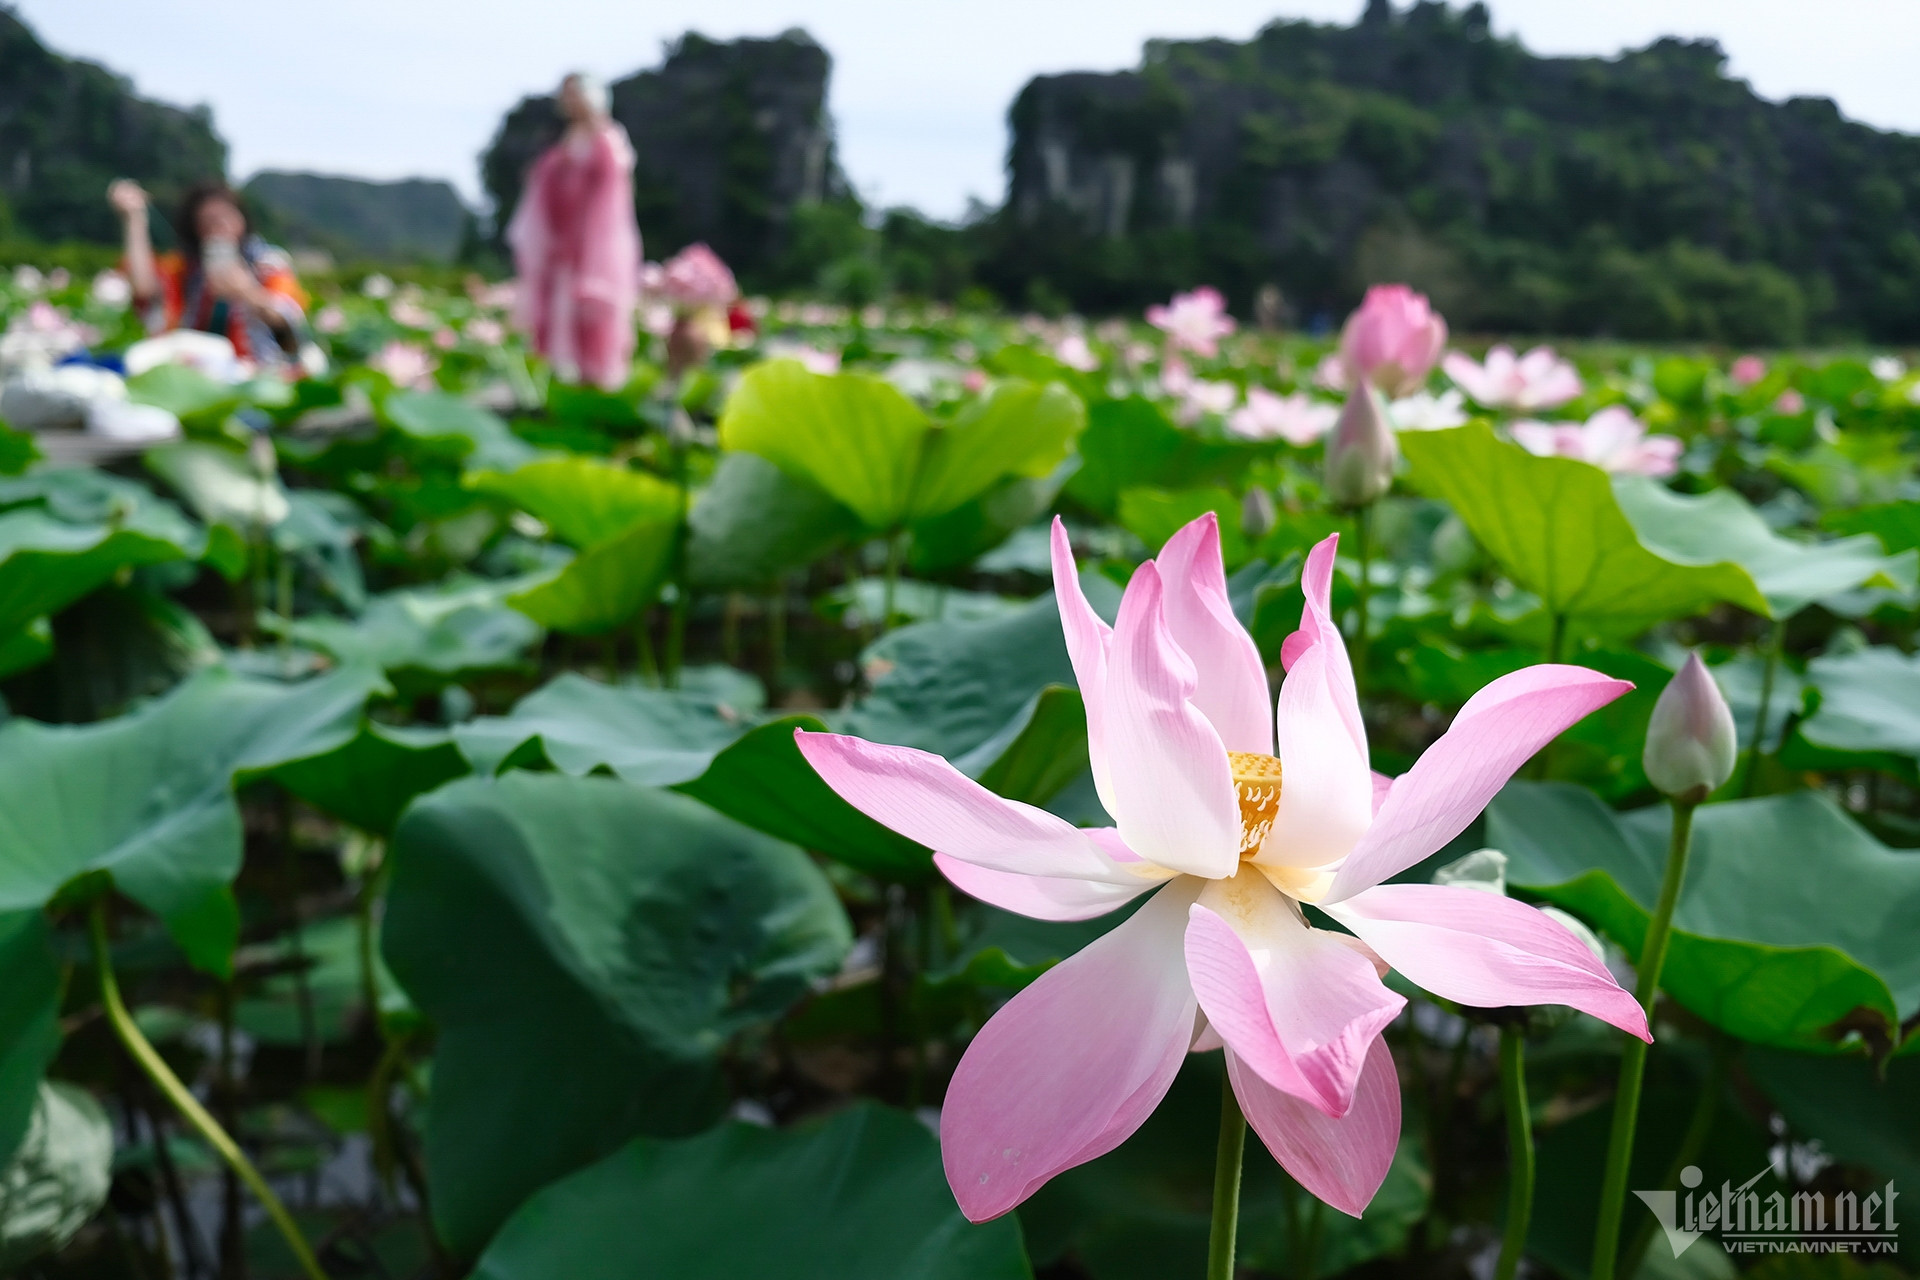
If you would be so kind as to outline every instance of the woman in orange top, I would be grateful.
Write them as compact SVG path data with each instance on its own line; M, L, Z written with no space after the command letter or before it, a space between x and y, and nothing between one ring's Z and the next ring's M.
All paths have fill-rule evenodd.
M185 328L220 334L232 340L237 355L265 368L296 365L306 299L284 256L254 235L236 194L220 183L197 186L187 194L175 224L181 251L155 256L148 230L148 196L136 183L123 179L111 185L108 197L123 219L126 267L135 306L145 312L150 333Z

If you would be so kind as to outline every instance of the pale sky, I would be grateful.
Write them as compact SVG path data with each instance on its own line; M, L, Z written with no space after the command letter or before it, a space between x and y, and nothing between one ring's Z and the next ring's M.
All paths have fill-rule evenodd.
M830 100L843 165L864 198L956 218L971 196L996 204L1003 194L1007 106L1032 74L1134 67L1147 37L1247 36L1278 15L1349 23L1363 6L1357 0L914 0L329 0L325 5L254 0L13 0L48 45L129 74L143 94L182 104L211 103L238 177L268 167L379 177L428 176L453 180L470 199L478 193L477 159L505 110L527 92L548 91L564 71L578 66L613 80L659 62L662 44L691 27L717 39L805 27L835 58ZM1669 34L1720 39L1735 73L1771 99L1812 93L1835 99L1847 115L1878 126L1920 132L1920 1L1882 0L1491 0L1495 28L1543 54L1608 54Z

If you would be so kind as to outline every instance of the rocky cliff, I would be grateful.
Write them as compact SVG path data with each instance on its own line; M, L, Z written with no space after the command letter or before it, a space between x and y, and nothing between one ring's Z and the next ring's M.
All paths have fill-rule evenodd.
M658 258L703 239L749 279L771 267L785 246L796 209L845 193L846 183L837 166L826 102L831 58L805 32L791 31L777 37L718 42L690 33L671 46L662 65L611 84L613 116L627 129L636 150L636 206L649 257ZM482 178L503 228L517 203L526 171L538 153L558 137L562 125L553 98L538 96L523 99L506 117L482 160Z
M223 176L226 154L206 108L183 109L140 98L129 81L91 62L68 59L49 51L10 9L0 4L0 238L10 233L44 241L111 240L119 233L115 217L105 201L106 186L117 176L135 177L151 188L164 210L191 183Z
M339 261L452 261L459 251L470 213L451 184L440 180L414 179L386 182L304 173L265 171L249 180L244 191L265 233L290 247L323 249Z
M1009 200L987 272L1013 296L1036 280L1084 306L1132 305L1177 284L1212 279L1244 304L1262 282L1278 283L1302 316L1337 315L1371 279L1412 278L1466 325L1783 342L1814 332L1920 339L1920 140L1846 121L1825 98L1769 102L1729 75L1715 43L1665 40L1614 58L1541 58L1490 32L1486 7L1422 2L1399 12L1376 0L1354 27L1276 21L1250 41L1151 42L1139 71L1036 77L1012 105Z

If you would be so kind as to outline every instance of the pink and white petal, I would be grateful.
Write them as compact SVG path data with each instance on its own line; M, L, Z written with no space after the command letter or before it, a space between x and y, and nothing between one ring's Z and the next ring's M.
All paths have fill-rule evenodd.
M1303 1187L1333 1207L1357 1219L1379 1189L1392 1163L1401 1132L1401 1096L1397 1073L1385 1039L1377 1036L1368 1050L1350 1111L1336 1120L1292 1096L1271 1087L1229 1048L1225 1057L1229 1077L1246 1119L1279 1164Z
M981 902L1031 918L1056 921L1078 921L1104 915L1172 877L1170 872L1151 877L1125 874L1111 881L1029 875L988 868L937 852L932 859L940 872L958 889Z
M1447 732L1395 781L1376 818L1337 875L1324 901L1336 902L1374 886L1435 852L1466 828L1521 765L1572 724L1633 688L1632 684L1578 666L1542 664L1503 676L1483 688L1465 704Z
M937 755L910 748L874 743L844 735L795 731L800 752L829 786L858 810L900 834L954 858L996 870L1025 874L1102 880L1114 878L1110 859L1088 834L1044 810L995 795Z
M1200 679L1192 701L1214 726L1227 750L1270 755L1273 749L1273 710L1263 661L1251 637L1235 617L1228 594L1217 518L1211 511L1181 529L1164 546L1156 560L1165 591L1164 613L1173 639L1194 663Z
M1371 804L1373 814L1377 815L1393 785L1393 779L1389 776L1376 771L1371 774L1372 789Z
M1350 666L1342 640L1329 612L1331 582L1338 536L1334 534L1310 552L1301 580L1306 599L1300 628L1286 643L1287 675L1281 686L1276 721L1277 754L1282 764L1282 787L1277 813L1255 861L1268 866L1319 867L1345 857L1371 824L1376 790Z
M943 1162L955 1198L970 1221L982 1222L1010 1211L1054 1175L1115 1148L1147 1118L1172 1082L1194 1036L1196 1007L1181 958L1182 934L1195 887L1191 881L1166 886L1127 921L1054 967L1000 1008L964 1053L947 1091L940 1127Z
M1541 910L1516 900L1479 890L1435 885L1406 884L1377 886L1326 909L1410 981L1435 995L1466 1005L1486 1008L1564 1003L1650 1042L1644 1010L1575 934Z
M1231 874L1239 861L1241 816L1225 748L1209 719L1191 702L1199 679L1193 662L1173 640L1164 618L1162 584L1155 564L1140 565L1123 598L1109 654L1105 730L1108 765L1114 793L1108 804L1124 843L1148 862L1210 879Z
M1112 790L1106 757L1104 729L1108 655L1112 631L1087 600L1081 587L1069 537L1061 519L1056 515L1051 532L1051 558L1056 600L1060 613L1065 644L1086 711L1091 766L1097 792L1104 806L1112 813Z
M1329 1116L1347 1112L1370 1043L1404 1006L1405 1000L1385 987L1371 959L1335 934L1309 928L1290 902L1251 870L1231 881L1208 884L1191 911L1185 946L1188 973L1202 1010L1221 1039L1271 1086L1306 1101Z

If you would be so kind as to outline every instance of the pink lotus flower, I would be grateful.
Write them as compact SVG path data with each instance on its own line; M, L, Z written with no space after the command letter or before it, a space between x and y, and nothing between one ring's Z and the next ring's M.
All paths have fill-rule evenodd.
M1759 356L1751 354L1739 356L1732 364L1729 371L1730 378L1737 387L1744 389L1761 381L1766 376L1766 364Z
M1175 295L1167 306L1156 305L1146 308L1146 321L1167 334L1167 345L1174 351L1187 351L1209 359L1217 354L1219 340L1235 331L1236 323L1226 312L1224 299L1217 289L1204 286L1188 292Z
M1347 320L1341 335L1340 352L1350 383L1369 381L1390 398L1404 397L1421 387L1445 346L1448 331L1444 319L1432 310L1426 297L1401 284L1375 285L1368 290L1361 305Z
M1245 405L1228 416L1227 427L1230 432L1247 439L1262 440L1280 438L1295 446L1306 446L1321 438L1331 429L1340 412L1337 406L1313 399L1303 391L1283 396L1257 385L1247 388Z
M1100 368L1100 359L1092 349L1084 334L1076 330L1067 333L1053 346L1053 356L1061 365L1083 372L1091 372Z
M335 305L326 305L319 309L314 318L313 325L318 332L331 335L344 331L347 326L347 318L343 310Z
M469 341L482 346L497 346L505 342L506 334L504 327L500 322L489 317L481 316L469 320L464 327L464 334Z
M435 327L437 323L436 317L415 299L411 297L403 296L394 300L389 307L389 315L396 324L412 329L423 330Z
M1489 350L1482 365L1460 352L1448 352L1442 363L1445 373L1479 404L1489 408L1509 408L1529 411L1556 407L1580 395L1584 387L1575 367L1546 346L1536 346L1518 359L1510 346L1501 343Z
M1514 423L1511 428L1515 441L1535 455L1570 457L1596 465L1610 472L1663 477L1674 474L1685 445L1678 438L1666 435L1648 435L1645 425L1621 406L1610 406L1594 414L1585 424L1524 421Z
M433 374L438 362L417 344L392 340L370 357L367 362L369 366L387 375L397 388L431 388Z
M723 261L704 243L696 243L684 249L665 264L660 276L659 291L677 307L688 310L729 307L739 296L739 290L733 274Z
M1781 392L1773 406L1774 412L1784 416L1797 416L1805 411L1806 403L1804 396L1797 389L1789 387Z
M1215 516L1189 524L1132 577L1112 628L1085 601L1063 525L1054 523L1052 565L1066 643L1085 701L1094 784L1116 826L1091 830L991 793L933 754L831 734L796 734L801 752L836 793L873 818L934 850L934 863L957 888L998 907L1045 920L1089 919L1151 892L1140 911L1013 997L976 1036L953 1075L940 1122L945 1171L961 1208L975 1222L1007 1213L1055 1175L1116 1148L1152 1113L1189 1052L1225 1048L1228 1077L1252 1126L1294 1178L1337 1209L1358 1216L1385 1177L1400 1131L1400 1086L1382 1031L1405 1003L1380 980L1387 965L1439 996L1479 1007L1565 1002L1646 1038L1641 1008L1573 934L1535 908L1469 889L1381 882L1432 854L1466 827L1519 766L1563 729L1632 686L1576 666L1540 665L1500 678L1477 694L1408 773L1392 781L1373 774L1348 657L1329 610L1336 537L1318 544L1305 564L1303 623L1281 649L1286 675L1275 712L1261 655L1230 609ZM1354 934L1312 928L1300 904L1313 902Z

